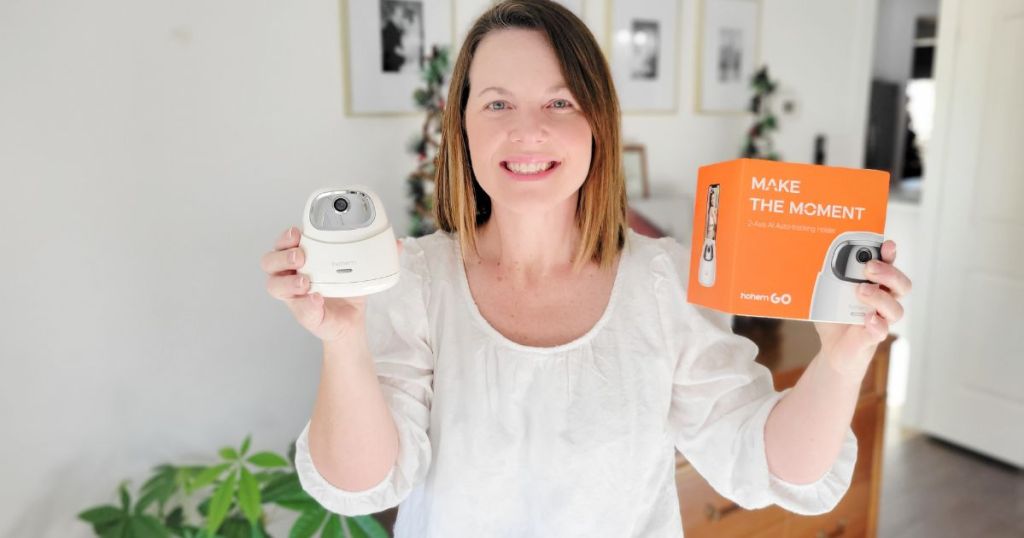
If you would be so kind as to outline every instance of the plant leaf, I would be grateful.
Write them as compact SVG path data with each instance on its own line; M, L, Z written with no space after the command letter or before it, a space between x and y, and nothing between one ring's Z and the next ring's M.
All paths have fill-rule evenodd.
M288 466L288 462L281 456L275 453L266 451L255 454L249 457L246 461L255 465L266 468L284 467Z
M320 506L317 502L311 499L307 499L305 500L280 500L275 502L277 505L289 510L299 512L306 512L314 509Z
M169 479L173 481L174 478L177 471L173 466L167 464L163 464L154 468L154 474L145 482L143 484L139 491L150 490L155 488Z
M134 516L130 519L128 529L130 538L166 538L171 535L164 526L157 520L151 516L143 514L143 515Z
M326 523L320 535L321 538L346 538L342 532L340 516L336 514L331 514L328 518Z
M219 450L219 454L224 460L234 461L238 459L238 454L234 448L230 447L225 447Z
M239 449L240 456L244 456L247 453L251 443L251 434L247 435L241 446L240 451Z
M350 538L368 538L368 536L356 522L351 517L347 517L344 524L348 527L349 533Z
M237 515L233 515L225 520L218 534L226 538L250 538L253 526L249 521Z
M251 527L250 535L249 538L270 538L260 524L256 524Z
M124 517L125 513L121 510L111 505L104 505L98 507L92 508L79 513L77 517L93 525L102 525L114 522Z
M135 513L139 514L143 513L150 504L154 502L159 502L159 510L162 514L164 504L175 492L178 488L178 470L174 467L170 465L162 465L156 468L156 474L144 483L140 491L141 497L136 506Z
M262 513L259 487L256 480L244 465L241 469L238 494L238 501L241 508L247 519L250 523L255 524Z
M302 491L301 485L295 472L283 472L277 474L266 483L261 492L261 497L264 502L274 502L283 496Z
M205 531L202 530L194 526L185 526L182 531L183 532L182 537L185 538L199 538L205 535Z
M252 472L258 483L262 484L261 485L271 481L277 478L283 474L287 474L287 471L259 470L251 469Z
M122 504L122 511L127 513L129 510L131 499L130 495L127 489L125 482L122 482L119 486L121 502Z
M220 526L224 519L233 500L236 477L236 471L232 471L228 476L226 480L220 484L216 490L211 500L205 528L208 534L213 534Z
M164 517L164 526L173 531L182 530L184 523L184 512L183 507L177 506L168 514Z
M101 538L128 538L129 536L126 531L127 529L128 520L124 519L100 533L99 534Z
M232 465L229 463L223 463L215 466L209 467L203 470L189 483L188 492L191 493L211 483L216 479L227 469Z
M208 517L209 511L209 507L213 497L207 497L197 505L196 509L204 518Z
M364 515L348 518L371 538L390 538L387 532L383 527L375 518L369 515Z
M280 496L273 502L283 502L306 501L313 501L312 497L310 497L308 493L301 489L298 491L289 492Z
M315 534L322 524L328 512L318 505L315 509L303 513L297 518L290 531L289 538L309 538Z

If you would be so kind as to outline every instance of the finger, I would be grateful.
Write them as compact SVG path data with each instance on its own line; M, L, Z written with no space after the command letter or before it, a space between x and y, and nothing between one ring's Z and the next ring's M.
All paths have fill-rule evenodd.
M867 264L865 270L865 275L868 280L885 286L898 298L910 293L912 286L912 282L903 272L888 263L875 260L870 260Z
M400 255L404 247L403 243L400 239L396 239L396 243L399 255Z
M882 316L888 323L894 323L902 319L904 312L904 308L892 294L883 290L876 284L871 284L863 283L858 286L858 294L861 301L869 306L874 307L878 314Z
M889 330L889 323L876 313L872 313L865 317L864 328L865 331L872 340L876 343L883 341L888 336Z
M270 295L278 299L284 300L307 294L310 284L309 279L306 275L296 274L297 275L277 276L272 276L268 278L267 285L267 290Z
M274 247L275 250L281 250L294 247L299 244L300 235L298 229L293 226L287 229L276 241Z
M261 268L265 273L272 274L278 274L284 271L293 270L301 268L305 261L305 257L301 247L295 247L284 250L277 250L266 253L261 259Z
M896 256L897 249L896 244L893 240L887 240L883 242L881 249L881 254L882 260L890 264L894 263Z
M284 301L295 318L306 328L311 329L318 327L322 324L325 313L323 297L318 293L312 293L304 296L290 299Z

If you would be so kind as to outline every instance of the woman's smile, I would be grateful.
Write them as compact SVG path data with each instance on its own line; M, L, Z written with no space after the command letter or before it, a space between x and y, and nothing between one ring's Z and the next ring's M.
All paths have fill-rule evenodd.
M508 160L506 161L501 161L500 166L505 172L507 176L515 180L524 181L540 180L549 176L558 168L561 162L554 160L535 160L531 161L515 160Z

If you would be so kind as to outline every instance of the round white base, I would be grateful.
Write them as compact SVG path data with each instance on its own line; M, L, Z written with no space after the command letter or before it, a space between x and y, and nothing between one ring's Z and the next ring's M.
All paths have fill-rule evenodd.
M382 278L365 281L350 283L312 282L309 293L320 293L323 297L339 298L364 296L383 291L392 287L399 281L399 272Z

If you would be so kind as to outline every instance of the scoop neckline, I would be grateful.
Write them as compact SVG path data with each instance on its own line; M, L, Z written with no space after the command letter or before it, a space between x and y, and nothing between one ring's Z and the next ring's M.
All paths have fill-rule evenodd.
M462 254L461 243L457 234L451 234L451 238L454 244L455 262L457 266L456 271L460 289L471 316L478 325L495 340L505 346L516 350L530 353L549 354L566 351L583 345L590 341L608 322L615 308L623 283L627 260L627 252L630 247L630 240L626 240L623 248L619 254L618 264L609 299L600 317L587 332L568 342L553 346L530 346L513 341L494 328L491 324L481 313L469 286L467 273Z

